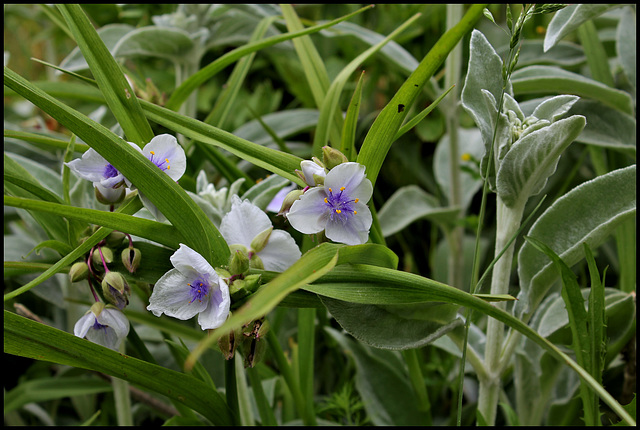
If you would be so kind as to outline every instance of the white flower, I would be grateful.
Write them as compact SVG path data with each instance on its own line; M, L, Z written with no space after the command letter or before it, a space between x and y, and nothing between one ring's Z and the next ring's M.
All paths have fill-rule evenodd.
M136 145L130 144L135 148L169 176L172 180L177 181L180 179L186 170L186 156L184 150L173 135L163 134L154 137L142 150ZM140 198L144 205L153 215L159 221L164 221L166 218L149 199L141 193L139 193ZM128 179L124 178L128 187L135 190L135 187Z
M130 327L129 321L121 311L109 305L105 306L103 302L96 302L86 314L78 320L74 327L74 335L81 338L86 338L90 341L117 351L121 342L128 334Z
M247 255L250 260L257 256L262 262L265 270L283 272L302 256L296 243L289 233L282 230L273 230L273 226L267 214L248 200L242 201L238 196L234 196L232 202L232 209L223 217L220 227L220 232L228 244L232 247L239 245L247 250Z
M174 268L162 276L155 284L147 309L153 312L156 317L164 314L182 320L186 320L198 315L198 322L203 330L216 328L222 325L229 315L230 305L230 296L228 286L224 280L220 278L211 265L199 254L184 244L180 244L180 248L169 258Z
M271 201L266 208L266 211L278 213L281 209L286 196L293 190L297 189L297 185L293 183L289 183L291 184L287 186L278 191L278 192Z
M353 245L366 243L372 222L372 215L366 204L372 196L373 188L370 180L366 178L365 167L355 162L347 162L338 165L329 171L324 180L324 185L309 189L299 199L294 202L286 216L289 221L294 228L304 234L315 234L324 230L326 237L333 241Z
M65 163L77 176L83 179L88 180L105 188L115 188L123 184L124 180L124 176L93 148L90 148L83 154L81 159L75 159L69 162Z

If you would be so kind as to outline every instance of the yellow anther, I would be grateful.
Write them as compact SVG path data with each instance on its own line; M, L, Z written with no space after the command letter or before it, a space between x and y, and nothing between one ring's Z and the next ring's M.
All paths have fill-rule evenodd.
M326 198L324 198L324 202L327 203L328 203L328 199Z
M358 212L354 210L354 215L358 214L356 213Z
M464 161L469 161L471 159L471 155L468 153L464 153L461 155L461 159Z
M358 203L359 201L359 200L357 197L354 201L354 203Z
M151 156L152 155L155 155L155 152L154 151L150 151Z
M340 209L336 209L336 213L340 214L341 212L341 210Z
M329 192L332 193L332 189L330 188L329 187Z
M344 185L343 187L340 188L340 191L344 191L345 189Z

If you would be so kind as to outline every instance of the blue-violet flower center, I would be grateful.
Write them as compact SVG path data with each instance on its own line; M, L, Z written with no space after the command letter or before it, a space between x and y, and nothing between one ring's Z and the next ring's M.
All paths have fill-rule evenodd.
M327 188L327 196L324 200L325 205L330 209L330 216L331 220L339 220L343 222L347 220L353 215L357 215L357 211L354 208L354 204L358 203L359 199L351 199L344 186L335 191L331 188Z
M193 283L188 284L191 289L191 294L192 300L188 303L191 303L195 301L202 302L204 298L208 295L210 286L208 282L208 277L201 276L197 278Z

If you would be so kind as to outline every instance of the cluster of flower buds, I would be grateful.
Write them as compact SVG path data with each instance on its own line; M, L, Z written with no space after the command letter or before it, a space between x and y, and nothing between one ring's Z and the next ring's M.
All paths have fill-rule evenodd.
M231 331L218 340L218 345L225 359L229 360L233 358L237 349L243 355L245 368L252 368L264 358L266 350L266 344L265 337L270 327L268 321L263 317L245 324L241 329Z
M69 272L70 280L75 283L87 279L97 301L95 286L100 285L103 299L121 310L128 305L131 289L122 273L110 270L108 266L114 262L114 250L122 246L123 240L128 237L130 243L120 253L122 263L129 273L134 273L140 265L141 257L141 251L134 247L131 239L127 234L117 231L113 231L90 251L85 261L77 262L72 265ZM85 233L89 234L93 233L94 228L90 227ZM85 241L87 237L82 237L81 242Z

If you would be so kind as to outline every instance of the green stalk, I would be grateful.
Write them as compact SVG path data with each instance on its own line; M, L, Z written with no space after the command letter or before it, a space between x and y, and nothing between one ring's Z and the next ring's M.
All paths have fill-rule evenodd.
M131 408L131 401L129 389L129 383L126 381L113 376L111 380L112 384L118 426L133 426L133 420ZM123 341L119 348L119 352L124 355L125 352L125 344Z
M277 421L262 387L262 382L259 373L256 368L251 367L246 369L254 395L261 420L261 424L264 426L277 426Z
M431 406L426 387L421 367L422 362L421 357L421 352L417 349L409 349L401 351L407 365L409 372L410 380L415 391L417 397L420 410L426 413L427 421L424 425L432 425Z
M453 91L448 99L444 101L443 111L446 117L447 132L449 137L450 163L450 174L449 181L450 187L449 206L461 206L461 182L458 149L458 129L459 125L458 116L458 91ZM460 288L462 287L462 269L463 265L462 252L462 244L463 230L462 226L456 226L448 234L450 249L448 257L448 284ZM445 59L445 88L450 88L460 80L462 47L459 42ZM453 28L461 19L463 15L463 4L447 4L447 30Z
M225 391L227 403L232 412L233 425L240 425L240 414L236 378L236 367L235 362L237 359L237 355L235 355L230 359L225 361Z
M486 379L480 381L478 410L489 425L493 425L495 421L501 382L501 376L498 372L503 344L504 328L504 323L494 319L489 319L487 323L487 337L485 351L485 367L488 373ZM525 204L512 208L507 207L498 196L496 200L497 212L497 226L495 250L496 254L502 251L519 228ZM511 244L494 266L490 294L507 294L509 290L509 285L514 249L515 245ZM506 302L497 302L495 307L505 310Z
M300 388L296 380L292 370L283 352L275 333L270 329L267 334L267 340L271 351L282 375L291 393L295 405L298 412L302 417L303 423L305 425L311 425L311 423L315 418L308 417Z
M304 401L305 415L310 418L312 425L317 425L315 415L313 397L314 399L314 357L315 335L315 322L316 312L315 308L298 308L298 371L300 388Z

